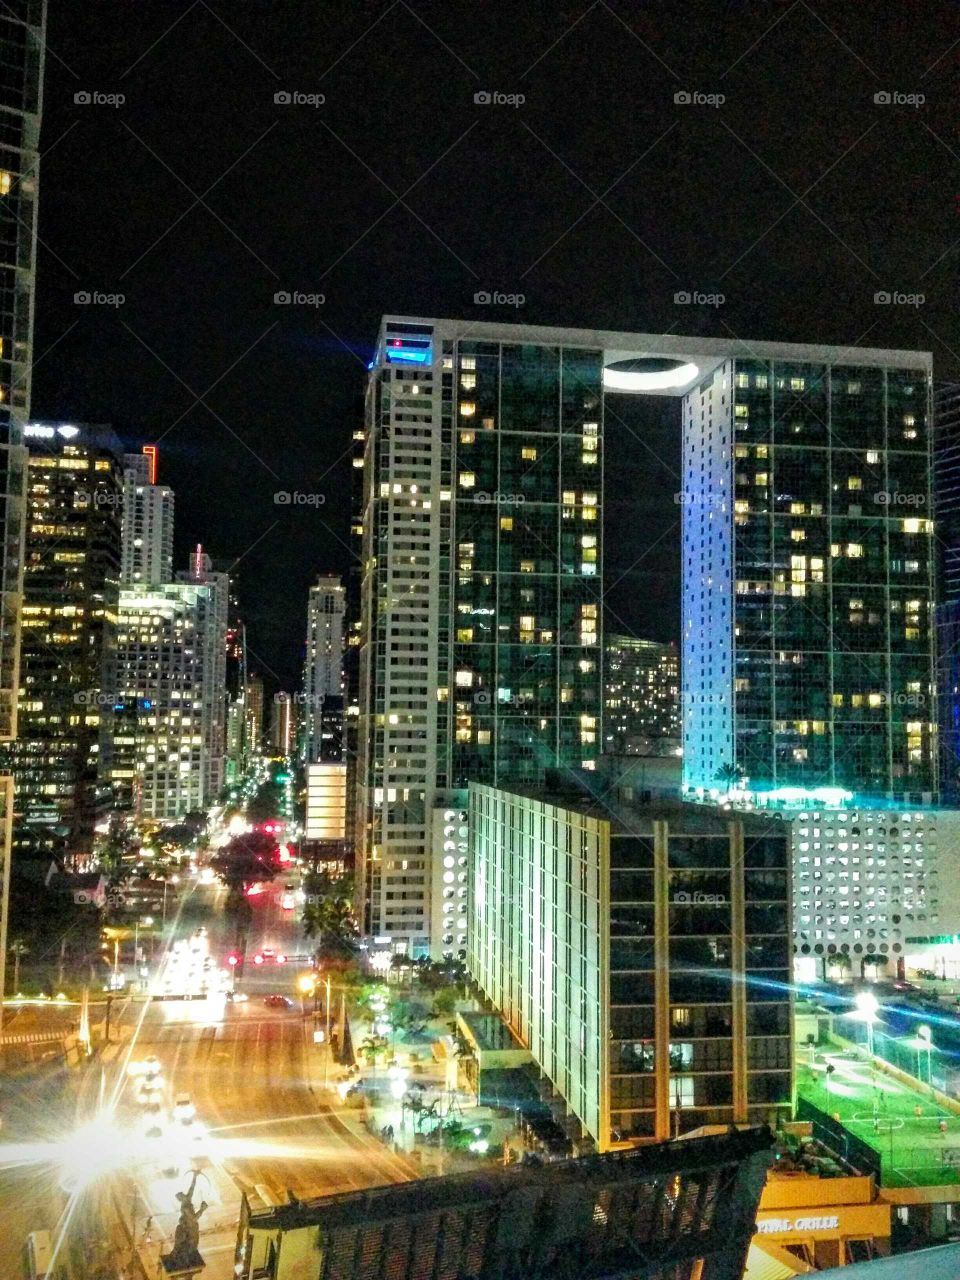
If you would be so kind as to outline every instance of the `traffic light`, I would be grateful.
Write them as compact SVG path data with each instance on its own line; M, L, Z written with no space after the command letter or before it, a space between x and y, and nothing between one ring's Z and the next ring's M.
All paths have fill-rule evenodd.
M227 964L231 967L235 967L239 965L240 961L240 957L235 953L231 953L227 958Z

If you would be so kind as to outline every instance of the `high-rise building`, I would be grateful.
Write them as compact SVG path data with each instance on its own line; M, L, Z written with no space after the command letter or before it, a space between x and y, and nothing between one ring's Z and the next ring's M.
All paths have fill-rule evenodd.
M680 734L679 661L676 646L619 634L606 634L604 646L604 748L606 752L621 754L660 754L678 750Z
M365 454L358 795L358 869L366 926L413 950L429 948L429 893L413 899L405 881L414 872L430 884L430 817L436 792L476 782L536 785L546 767L593 766L601 741L602 448L605 398L639 394L675 397L682 440L683 592L682 682L684 786L691 800L722 795L738 780L740 795L837 805L846 795L917 806L936 799L930 481L931 357L925 353L390 317L384 319L368 385Z
M938 562L937 611L938 672L941 790L945 800L956 804L960 799L960 383L941 384L936 390L934 440L934 485Z
M212 586L199 582L167 583L151 589L121 590L117 644L116 700L114 705L112 778L119 791L127 791L133 808L144 818L175 818L204 806L217 796L208 789L213 772L208 757L212 737L208 722L212 703L209 692L216 668L209 637L217 628L218 603Z
M224 784L226 751L227 673L227 639L230 593L229 574L213 570L211 560L199 543L190 558L190 569L176 573L176 582L209 587L210 607L205 616L203 637L205 670L210 674L204 685L204 700L205 766L208 772L204 780L204 792L211 800L218 795Z
M535 336L525 327L388 317L383 322L368 384L365 441L357 815L358 877L366 931L393 937L394 945L416 954L443 949L431 932L432 822L439 796L469 781L536 783L548 767L592 765L601 747L601 543L603 350L565 342L563 330Z
M122 447L113 432L104 426L36 424L24 428L29 451L18 736L11 750L15 783L15 847L76 855L90 853L96 822L109 808L109 708L113 698L113 665L121 557Z
M275 756L287 756L291 754L296 740L296 714L294 697L288 692L279 690L274 696L271 705L270 734L270 745Z
M343 672L346 590L339 577L322 575L310 589L307 614L307 627L301 719L302 750L304 762L309 763L339 759L342 753L344 696Z
M468 969L481 991L501 1013L579 1124L601 1152L623 1140L672 1138L706 1125L769 1123L792 1106L792 1055L788 831L778 817L679 803L624 805L613 796L532 795L471 784L469 831L471 874Z
M769 344L704 343L684 339L685 353L699 370L683 401L683 751L685 783L689 793L707 795L742 773L754 794L833 789L914 805L930 803L937 791L933 650L934 559L931 490L931 358L927 353ZM706 361L697 348L719 348Z
M226 719L225 782L232 783L242 777L248 767L249 745L247 734L248 727L246 627L234 612L226 634ZM231 599L231 611L236 603Z
M5 131L0 146L0 226L5 247L0 263L0 491L0 744L12 742L16 735L27 457L22 431L30 416L39 168L39 145L46 32L46 0L29 0L5 11L0 36L4 72L0 80L0 99ZM0 990L4 990L11 859L13 804L13 779L5 767L0 778Z
M174 495L171 488L156 483L158 454L155 446L146 446L142 454L130 453L123 455L123 547L122 584L126 587L152 587L171 581L173 576Z
M252 673L248 676L246 688L247 714L247 733L251 753L255 755L261 752L263 748L264 726L264 688L262 679L257 673Z

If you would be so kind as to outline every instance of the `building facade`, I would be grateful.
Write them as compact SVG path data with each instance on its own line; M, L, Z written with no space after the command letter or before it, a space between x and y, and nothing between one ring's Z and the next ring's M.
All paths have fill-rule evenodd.
M679 659L676 646L623 635L607 634L604 644L604 751L618 754L663 754L679 750L680 732Z
M257 755L263 750L264 722L264 688L262 679L257 673L253 673L248 676L246 688L247 714L247 731L251 754Z
M338 577L322 576L310 589L308 601L306 642L300 728L303 763L339 759L342 754L344 706L344 666L346 589Z
M364 575L361 594L357 795L358 881L366 932L391 936L396 947L418 955L445 950L432 934L430 893L415 900L400 887L414 873L432 880L430 823L438 793L465 786L469 779L535 784L551 766L591 767L601 748L602 351L564 345L563 331L542 340L522 326L475 325L469 322L388 318L383 322L367 393L362 530Z
M209 686L214 671L209 640L217 609L211 586L195 582L165 584L150 590L121 590L117 646L116 696L112 727L113 755L111 777L119 792L126 792L135 811L145 818L173 819L202 808L216 797L207 790L212 773L207 756L211 735L206 722L210 707Z
M0 526L0 744L10 743L16 737L27 459L23 430L30 416L39 174L39 149L46 40L46 5L44 0L29 0L6 13L0 31L4 70L0 80L0 110L4 126L0 143L0 220L5 248L0 267ZM13 792L12 778L5 765L0 780L0 991L4 990L10 881Z
M274 696L271 705L270 734L270 747L275 756L288 756L292 753L296 739L296 704L293 696L287 691L278 691Z
M495 1005L600 1151L630 1139L666 1139L706 1125L769 1122L792 1105L789 877L788 835L779 819L682 804L623 806L603 800L546 800L474 784L469 788L472 895L467 966L481 993Z
M226 753L227 686L227 642L230 590L229 574L213 570L211 559L199 544L190 558L190 569L176 573L176 581L180 583L206 586L209 605L205 608L202 638L204 648L203 661L206 674L203 688L204 704L205 763L204 794L213 800L224 786Z
M863 977L866 967L904 977L921 966L951 978L960 977L960 883L956 871L960 840L960 810L930 807L859 808L853 802L848 808L802 808L790 821L792 849L795 976L799 981Z
M916 805L932 803L937 793L933 610L935 575L931 483L931 358L927 353L755 344L748 353L733 342L683 400L683 757L686 789L702 796L725 789L736 772L756 791L837 787L864 796Z
M171 488L156 483L158 454L155 446L148 446L141 454L126 453L123 460L123 544L122 583L124 587L154 587L173 580L174 495Z
M101 426L36 424L24 428L29 451L18 737L11 750L15 783L15 847L76 856L91 852L95 825L109 808L109 709L113 696L113 667L119 593L122 489L121 445L112 431Z
M938 385L935 397L934 483L938 561L937 622L941 790L945 801L956 804L960 799L960 383Z

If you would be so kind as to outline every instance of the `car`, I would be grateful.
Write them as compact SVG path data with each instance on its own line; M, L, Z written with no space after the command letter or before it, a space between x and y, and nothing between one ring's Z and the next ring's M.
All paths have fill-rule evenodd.
M139 1104L147 1106L160 1101L163 1086L161 1077L155 1076L141 1080L136 1091L136 1099Z
M161 1064L158 1058L154 1055L149 1055L144 1061L144 1074L148 1077L159 1076L161 1069Z
M176 1096L173 1112L174 1118L183 1123L188 1123L194 1119L196 1112L195 1107L189 1093L181 1093Z
M287 996L278 993L274 993L264 997L264 1004L269 1007L276 1008L288 1008L293 1007L293 1001Z

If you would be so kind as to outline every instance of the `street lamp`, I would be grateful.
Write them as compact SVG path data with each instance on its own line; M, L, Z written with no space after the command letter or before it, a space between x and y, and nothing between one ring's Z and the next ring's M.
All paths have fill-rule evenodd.
M856 996L855 1000L856 1008L862 1020L867 1024L868 1052L872 1060L874 1053L874 1034L873 1029L879 1007L879 1003L875 995L870 991L861 991Z
M925 1042L928 1062L928 1086L932 1087L932 1063L931 1059L932 1045L932 1032L929 1025L924 1024L917 1027L917 1039Z

